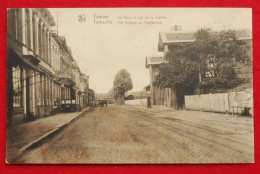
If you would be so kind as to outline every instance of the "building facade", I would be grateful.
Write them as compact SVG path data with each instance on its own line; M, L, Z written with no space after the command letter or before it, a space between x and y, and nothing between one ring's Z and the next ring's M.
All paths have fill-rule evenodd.
M159 67L161 63L165 60L164 56L160 61L156 61L156 59L152 57L146 57L146 68L149 68L150 74L150 95L152 99L152 104L161 105L163 104L168 107L172 107L179 108L184 107L185 102L184 99L184 95L188 93L188 95L196 94L200 94L207 93L207 90L199 88L195 88L191 91L184 91L183 89L172 89L168 88L164 89L158 89L152 86L152 83L155 79L156 73L159 74ZM191 32L181 31L181 27L174 26L171 31L167 32L160 32L159 34L158 51L163 53L165 55L168 52L174 51L175 48L180 44L190 43L195 41L195 32L193 31ZM236 67L234 67L236 72L236 77L239 78L249 79L250 84L252 87L253 77L252 66L244 66L237 63ZM247 41L249 46L252 48L252 38L250 30L234 30L238 41L240 40ZM211 78L211 72L205 72L202 77L202 81L208 79L206 78ZM162 102L156 101L161 99L163 95L164 97ZM209 67L213 66L209 61L208 63ZM252 55L251 49L248 54Z
M151 100L151 104L154 105L163 105L167 107L173 107L173 108L177 107L177 102L176 104L177 98L176 93L172 90L174 89L166 88L159 88L154 86L153 83L154 82L156 77L159 73L159 70L160 64L164 63L165 61L164 57L152 56L147 56L146 59L146 68L149 69L150 79L149 89Z
M68 47L67 47L65 39L61 37L55 37L51 28L55 26L55 22L51 14L48 9L24 8L18 9L8 9L7 14L7 124L10 125L26 121L30 121L45 116L53 114L57 105L62 98L73 98L73 86L75 86L74 67L73 64L76 64ZM88 86L88 76L82 76L86 82L84 85L85 91Z
M149 69L150 79L149 89L151 100L151 104L154 105L164 105L165 91L164 89L160 89L154 86L153 83L155 80L156 74L157 76L159 72L159 68L160 64L164 62L163 57L155 56L147 56L146 59L146 68Z

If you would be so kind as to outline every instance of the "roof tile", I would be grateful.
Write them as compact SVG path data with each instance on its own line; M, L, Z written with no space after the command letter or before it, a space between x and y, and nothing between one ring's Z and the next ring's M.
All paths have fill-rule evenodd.
M190 42L195 41L195 32L186 32L180 31L182 32L170 32L160 33L162 39L162 43L169 43L186 42ZM251 32L248 30L234 30L238 39L252 39Z

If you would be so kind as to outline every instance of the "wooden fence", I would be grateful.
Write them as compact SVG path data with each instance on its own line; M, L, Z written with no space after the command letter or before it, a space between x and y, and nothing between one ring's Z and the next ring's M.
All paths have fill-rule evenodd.
M226 93L208 94L199 95L185 96L185 108L191 110L209 111L216 112L228 113L237 114L248 114L253 115L253 89L245 89L247 90L239 91L234 91Z
M147 105L147 99L137 99L133 100L125 100L125 104L128 105Z

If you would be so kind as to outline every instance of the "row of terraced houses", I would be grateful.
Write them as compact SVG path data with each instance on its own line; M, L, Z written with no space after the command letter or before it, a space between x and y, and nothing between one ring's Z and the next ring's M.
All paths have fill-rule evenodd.
M18 9L8 9L7 13L7 41L8 39L7 48L7 123L10 125L26 121L28 121L53 114L57 106L62 99L72 99L76 100L77 107L82 108L88 104L89 77L83 73L81 71L72 55L71 49L67 45L65 37L59 36L56 31L51 29L56 25L53 17L48 9L24 8Z

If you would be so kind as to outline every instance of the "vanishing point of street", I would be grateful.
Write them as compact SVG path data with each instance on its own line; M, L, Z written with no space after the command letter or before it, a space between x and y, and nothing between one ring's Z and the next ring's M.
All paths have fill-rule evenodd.
M144 107L121 105L123 106L110 105L106 107L93 107L53 137L40 146L28 151L15 160L18 163L219 163L232 162L234 163L254 161L253 156L253 120L252 118L205 112L167 109L165 108L154 108L148 109Z

